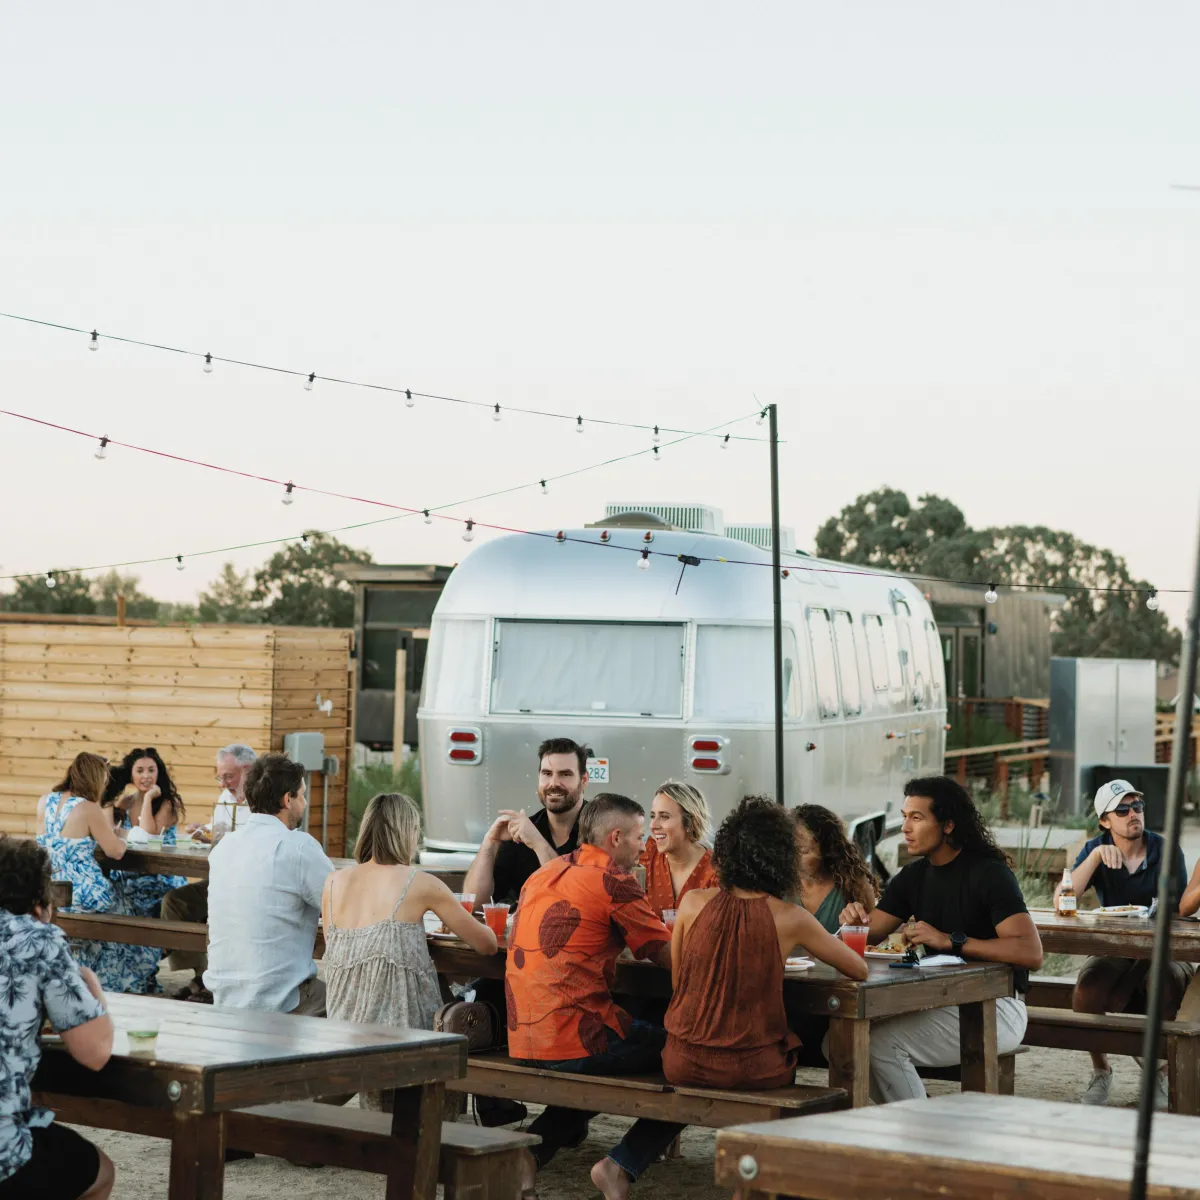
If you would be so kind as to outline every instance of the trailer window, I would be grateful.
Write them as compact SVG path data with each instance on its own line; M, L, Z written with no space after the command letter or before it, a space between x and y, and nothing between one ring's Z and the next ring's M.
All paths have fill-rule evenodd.
M483 663L486 640L486 622L480 619L468 620L435 619L432 623L422 685L422 706L433 712L456 714L476 714L481 712Z
M901 647L898 637L895 618L886 614L881 620L887 652L891 685L894 692L903 693L909 672L907 653Z
M828 612L823 609L810 609L808 613L808 624L814 664L814 680L820 716L824 719L838 716L840 712L840 703L834 647Z
M768 626L740 626L698 625L697 630L693 716L698 719L755 722L771 722L774 718L773 630ZM797 643L794 630L786 625L782 631L785 717L800 716L801 707L797 663Z
M873 686L876 692L888 691L889 685L888 658L881 617L877 615L866 615L863 619Z
M491 712L681 718L685 625L609 622L504 621L496 621L491 702Z
M859 715L862 711L862 698L857 650L852 616L849 612L839 611L834 614L834 633L840 684L845 716Z
M933 702L935 707L939 707L943 704L944 682L944 667L942 659L942 644L935 626L933 622L927 619L924 623L924 632L928 651L930 658L930 678L933 694Z

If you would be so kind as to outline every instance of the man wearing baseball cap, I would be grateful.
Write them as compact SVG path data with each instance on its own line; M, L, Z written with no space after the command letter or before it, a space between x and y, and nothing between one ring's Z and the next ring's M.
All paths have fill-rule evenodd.
M1083 846L1070 873L1078 897L1094 885L1101 906L1138 905L1149 907L1156 898L1164 838L1145 828L1143 794L1124 779L1103 784L1096 792L1094 806L1102 832ZM1073 994L1074 1011L1096 1013L1146 1012L1150 960L1104 956L1088 958L1079 974ZM1092 1051L1093 1075L1080 1100L1086 1105L1107 1105L1112 1081L1111 1068L1104 1053ZM1188 963L1170 962L1163 1007L1163 1019L1174 1019L1194 970ZM1178 848L1172 883L1172 909L1176 911L1187 880L1183 850ZM1167 1108L1168 1090L1165 1063L1157 1078L1155 1105L1160 1110Z

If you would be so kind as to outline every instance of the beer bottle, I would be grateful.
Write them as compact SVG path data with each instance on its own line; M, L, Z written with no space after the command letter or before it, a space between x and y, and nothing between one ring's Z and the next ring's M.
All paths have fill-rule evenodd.
M1070 869L1066 868L1063 873L1063 877L1058 894L1056 906L1058 915L1064 917L1075 917L1077 913L1077 899L1071 875Z

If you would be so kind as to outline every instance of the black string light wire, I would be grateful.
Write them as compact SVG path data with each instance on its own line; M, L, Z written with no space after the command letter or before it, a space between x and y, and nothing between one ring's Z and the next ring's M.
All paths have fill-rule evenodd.
M104 333L17 314L0 312L0 318L87 336L90 350L98 350L100 339L201 359L205 373L211 373L213 364L220 363L295 377L301 380L306 390L312 391L316 381L382 392L404 397L406 407L414 407L416 398L491 410L494 421L500 419L500 406L494 402L423 392L414 389L320 374L310 370L300 370L218 355L115 334ZM601 417L506 405L504 411L573 423L577 433L583 433L586 425L603 426L648 431L704 437L722 436L712 431L695 431ZM749 435L732 435L734 440L761 443L765 438Z

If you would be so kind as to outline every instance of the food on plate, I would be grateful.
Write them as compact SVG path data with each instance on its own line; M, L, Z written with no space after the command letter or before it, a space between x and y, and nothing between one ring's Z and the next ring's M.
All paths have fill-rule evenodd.
M909 950L909 942L906 934L901 928L892 933L874 948L877 952L889 954L903 955Z

